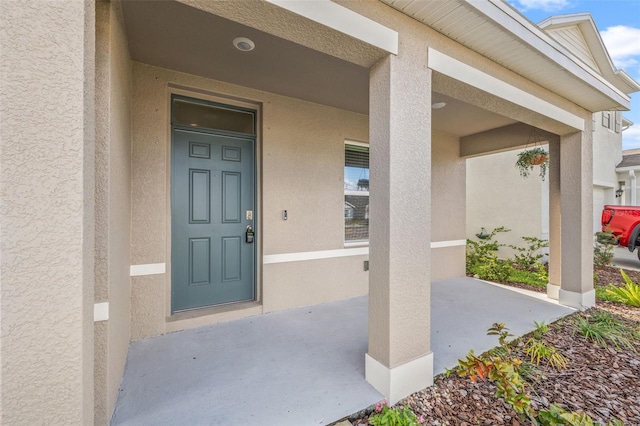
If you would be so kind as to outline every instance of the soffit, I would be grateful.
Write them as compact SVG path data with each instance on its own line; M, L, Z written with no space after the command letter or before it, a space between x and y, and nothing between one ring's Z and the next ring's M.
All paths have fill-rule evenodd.
M256 29L179 2L167 1L122 1L122 9L131 57L134 61L212 79L360 113L368 115L369 101L369 73L368 69L278 37ZM432 121L433 129L454 135L463 136L510 124L515 121L471 104L434 92L432 102L447 102L445 109L433 110ZM232 40L239 36L250 37L257 47L251 52L240 52L233 47Z
M317 51L259 30L175 1L122 1L123 16L132 60L160 67L339 108L364 114L368 113L369 70L365 67ZM256 48L249 52L240 52L232 44L233 39L240 36L247 37L255 42Z
M625 110L629 108L629 98L617 88L579 60L565 48L504 2L499 0L494 0L470 2L462 0L450 0L438 2L426 2L422 0L380 0L385 3L508 69L554 92L592 112L604 110Z

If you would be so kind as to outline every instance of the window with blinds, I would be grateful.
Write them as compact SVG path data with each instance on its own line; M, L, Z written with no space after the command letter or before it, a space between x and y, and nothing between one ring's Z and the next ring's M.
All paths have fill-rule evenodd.
M369 148L367 144L352 142L345 142L344 194L345 242L366 242L369 238Z

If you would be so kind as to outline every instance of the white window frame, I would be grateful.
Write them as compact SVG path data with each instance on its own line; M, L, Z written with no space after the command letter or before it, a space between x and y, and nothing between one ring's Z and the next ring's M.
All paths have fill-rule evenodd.
M369 239L365 240L360 240L350 241L344 240L344 248L355 247L369 247ZM369 143L361 142L353 140L345 139L344 142L343 154L346 154L346 146L351 145L365 147L370 151L370 147ZM350 195L353 196L369 196L370 191L363 191L343 190L343 202L344 200L344 196ZM345 227L346 225L343 217L343 240L345 235ZM343 164L343 186L344 184L344 166Z

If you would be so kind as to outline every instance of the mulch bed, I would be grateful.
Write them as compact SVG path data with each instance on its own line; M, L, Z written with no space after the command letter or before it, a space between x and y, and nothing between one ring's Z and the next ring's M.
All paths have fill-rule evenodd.
M559 371L547 366L540 366L542 376L535 381L528 380L531 385L529 389L534 409L547 408L552 403L557 403L567 410L585 412L602 425L617 419L627 425L640 425L640 341L634 341L635 351L626 348L602 347L575 333L573 325L574 317L578 315L588 315L599 309L610 311L624 322L634 328L640 327L640 309L616 303L597 301L597 307L583 313L578 312L553 323L550 331L544 335L544 340L557 348L568 360L567 367ZM454 425L458 426L485 425L530 425L530 421L522 418L507 404L494 396L496 391L495 385L487 381L472 382L469 378L462 378L452 374L448 377L441 375L435 378L434 386L413 394L399 403L409 405L416 414L426 419L425 425ZM595 272L598 278L597 285L621 285L622 279L617 268L598 268ZM353 415L348 419L355 425L368 425L367 416L373 411L369 409ZM640 281L640 272L626 271L634 282ZM536 291L545 291L539 288L523 285L515 285ZM521 353L518 358L525 360L527 356Z

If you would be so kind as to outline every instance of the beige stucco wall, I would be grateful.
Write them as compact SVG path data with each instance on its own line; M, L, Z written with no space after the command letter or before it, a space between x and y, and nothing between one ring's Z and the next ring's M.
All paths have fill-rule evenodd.
M435 131L432 134L432 157L431 172L432 186L431 197L432 201L431 210L431 241L438 243L444 243L465 240L466 236L466 167L465 160L459 156L459 139L455 136ZM436 281L457 276L465 276L465 253L464 246L432 247L431 271L432 281Z
M524 246L521 236L547 238L543 229L543 218L548 217L548 201L542 202L543 193L548 199L548 176L543 182L538 175L538 168L527 178L522 178L515 166L518 151L507 151L505 152L467 159L467 192L466 235L468 239L479 240L475 235L484 227L488 232L502 225L512 231L505 233L499 233L496 238L499 242L509 245ZM514 251L504 246L499 252L501 256L512 256Z
M0 423L10 425L56 424L93 424L93 372L94 208L93 204L94 120L94 3L78 0L52 3L4 1L0 3L0 151L0 277L1 367L0 404L2 411Z
M95 323L95 424L107 424L114 408L118 390L125 364L130 336L130 230L131 202L130 178L131 161L131 64L120 10L117 2L96 2L97 50L96 112L97 116L96 143L96 282L95 303L109 302L109 319Z
M167 273L132 277L132 308L131 327L133 340L166 332L170 306L169 185L169 98L172 86L180 85L182 92L195 97L226 96L255 104L261 111L262 122L261 133L258 140L262 208L258 213L260 222L258 239L263 255L343 249L343 176L345 139L368 141L368 118L363 115L142 64L133 64L132 214L132 265L167 263ZM366 256L349 256L326 259L263 265L259 290L264 311L274 310L365 294L367 290L368 273L363 270L362 263ZM290 218L282 221L282 212L286 209ZM172 320L171 329L180 328Z

